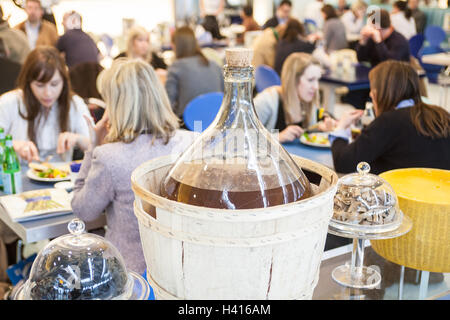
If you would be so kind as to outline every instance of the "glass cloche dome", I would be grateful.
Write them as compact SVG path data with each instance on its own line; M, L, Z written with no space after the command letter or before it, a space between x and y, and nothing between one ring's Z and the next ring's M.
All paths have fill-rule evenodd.
M80 219L74 219L68 224L69 234L54 239L40 251L32 265L29 278L17 292L14 298L18 300L142 300L148 299L150 288L147 282L138 274L134 272L127 272L122 256L112 244L104 238L95 234L85 233L85 225Z
M357 232L366 233L386 232L398 228L402 222L403 214L400 209L396 194L388 182L379 176L370 173L370 165L365 162L360 162L357 166L357 172L343 176L339 179L337 192L334 199L334 211L330 226L341 231Z

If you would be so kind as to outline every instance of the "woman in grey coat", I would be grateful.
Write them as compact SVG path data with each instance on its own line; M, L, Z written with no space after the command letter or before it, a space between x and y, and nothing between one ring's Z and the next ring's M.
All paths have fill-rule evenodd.
M74 214L84 221L95 220L106 211L107 228L105 237L115 245L123 257L128 269L142 274L146 267L142 249L137 219L133 211L134 195L131 188L131 173L138 166L144 162L156 157L179 154L192 142L193 133L179 129L179 120L172 111L167 96L152 67L148 64L140 60L119 59L114 62L111 68L102 72L99 76L100 91L105 100L107 108L104 116L94 128L90 120L92 143L83 160L80 172L75 183L72 207Z
M338 18L336 11L333 6L327 4L322 7L321 11L324 18L323 33L323 39L325 47L325 51L329 54L333 51L349 48L348 43L346 37L346 31L344 23Z
M194 98L202 94L212 92L223 92L224 86L222 68L214 62L207 59L203 54L198 46L194 32L188 27L181 27L176 30L172 39L172 44L176 58L175 62L169 67L165 87L173 109L177 116L182 117L186 105Z

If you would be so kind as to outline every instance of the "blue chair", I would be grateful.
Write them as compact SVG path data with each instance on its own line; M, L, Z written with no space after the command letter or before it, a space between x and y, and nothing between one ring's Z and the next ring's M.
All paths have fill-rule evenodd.
M429 44L432 47L440 47L441 43L446 40L446 33L442 27L435 25L431 25L426 27L424 34L425 35L425 39Z
M281 84L280 76L278 75L274 69L266 65L261 65L256 68L255 75L255 83L256 89L258 93L262 91L268 87Z
M419 51L422 47L425 39L423 34L417 34L415 35L409 39L409 46L411 55L418 59L418 55Z
M201 121L201 131L203 131L212 123L216 116L221 106L223 98L223 92L212 92L198 96L190 101L187 105L183 113L183 120L187 128L192 131L197 128L194 127L194 122Z

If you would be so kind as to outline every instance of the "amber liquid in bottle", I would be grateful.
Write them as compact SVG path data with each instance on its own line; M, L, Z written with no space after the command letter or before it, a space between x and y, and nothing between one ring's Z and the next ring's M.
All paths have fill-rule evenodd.
M231 181L235 181L228 191L226 186L221 190L212 185L208 185L200 187L196 186L193 178L191 182L185 178L185 184L171 177L161 189L161 196L176 201L192 205L220 209L247 209L262 208L285 204L305 199L311 196L311 191L308 184L302 183L300 179L284 185L272 188L268 188L262 191L259 189L253 189L259 185L254 175L246 174L244 169L239 170L239 166L231 166L225 171L234 177ZM204 181L213 181L216 185L222 180L223 168L219 169L214 167L202 172L201 177L195 176ZM202 170L200 165L190 164L186 164L186 176L196 177L189 172L191 171ZM265 176L264 179L267 185L273 184L277 176ZM233 187L238 185L246 191L233 190Z

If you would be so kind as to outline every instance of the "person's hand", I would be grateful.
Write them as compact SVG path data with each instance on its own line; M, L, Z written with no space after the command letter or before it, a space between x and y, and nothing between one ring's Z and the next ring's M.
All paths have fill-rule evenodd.
M361 29L360 33L361 37L360 42L361 44L365 44L370 37L371 39L373 32L374 28L371 25L367 24Z
M13 147L18 156L28 162L35 161L39 161L40 159L38 150L35 144L31 141L18 141L14 140L13 143Z
M344 114L339 120L336 127L336 130L344 130L348 128L359 119L361 118L364 112L363 110L353 110Z
M326 132L333 131L337 125L337 121L332 118L329 116L325 116L323 120L318 125L318 129L321 131Z
M372 38L375 43L380 43L382 42L382 38L380 30L374 28L374 29L372 33Z
M298 138L302 135L304 131L300 126L296 125L289 125L283 130L279 133L279 142L282 143L289 142L294 140Z
M88 126L89 130L90 140L90 144L88 148L88 150L92 150L94 148L98 145L102 144L105 137L108 133L109 125L109 117L107 112L105 111L102 118L95 124L95 127L92 122L92 121L88 116L84 115L83 116Z
M64 132L59 134L57 145L56 153L58 154L62 154L71 149L77 144L79 137L79 135L75 133L69 132Z
M306 36L306 37L309 42L314 42L322 38L321 34L319 33L313 33Z

